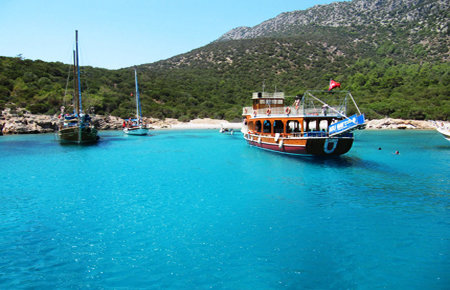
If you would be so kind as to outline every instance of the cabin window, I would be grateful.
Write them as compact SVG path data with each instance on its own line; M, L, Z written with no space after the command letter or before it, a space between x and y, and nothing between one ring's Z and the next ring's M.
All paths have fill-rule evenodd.
M269 120L265 120L263 124L263 133L271 133L271 124Z
M248 129L250 130L254 130L254 122L253 121L249 121L248 124Z
M319 124L319 127L321 131L328 131L328 120L321 120Z
M275 120L273 126L273 130L274 128L273 132L276 133L283 133L284 131L284 125L282 121L280 120Z
M255 126L255 131L257 132L261 132L261 126L262 128L261 123L261 121L257 120L259 121L256 121Z
M300 125L298 120L290 120L287 122L286 131L288 133L293 133L300 132Z

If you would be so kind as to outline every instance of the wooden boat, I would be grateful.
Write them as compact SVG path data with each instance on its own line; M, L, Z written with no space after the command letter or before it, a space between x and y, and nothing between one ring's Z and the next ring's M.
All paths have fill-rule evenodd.
M272 93L253 93L253 106L243 108L243 114L244 122L242 131L246 141L252 146L272 151L294 155L311 155L328 156L345 154L351 149L354 139L353 130L365 128L365 120L349 91L306 91L302 97L297 96L295 102L290 106L285 106L284 102L285 98L284 93L280 92ZM347 102L350 97L359 113L349 117L346 114ZM324 101L313 94L319 95L323 94L327 99L333 99L333 103Z
M73 97L74 109L73 114L65 114L64 107L61 107L61 111L59 129L57 135L60 143L67 143L80 144L93 143L97 142L99 138L97 134L98 132L91 122L91 118L88 114L84 114L82 110L82 99L81 88L80 73L78 53L78 31L76 31L76 49L74 52L74 80L75 92Z
M141 108L139 91L138 86L137 72L136 67L134 70L135 74L135 78L136 98L136 119L129 119L124 122L124 127L123 132L129 135L147 135L148 133L148 129L144 123L142 117L142 112Z

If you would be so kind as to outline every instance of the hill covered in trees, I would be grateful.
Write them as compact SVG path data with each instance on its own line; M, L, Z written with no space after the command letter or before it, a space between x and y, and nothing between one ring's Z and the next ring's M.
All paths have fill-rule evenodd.
M411 119L448 119L450 111L450 80L448 20L449 9L447 1L415 0L355 0L350 2L338 2L327 5L316 6L308 10L283 13L254 27L236 28L208 45L169 59L150 64L140 65L138 69L143 111L144 115L159 118L170 117L185 120L206 117L232 120L239 119L242 106L250 104L251 92L261 90L264 81L266 91L283 91L292 96L303 93L306 89L326 89L331 78L342 83L342 88L351 90L361 109L370 118L388 117ZM60 106L69 104L73 92L70 66L65 64L0 57L0 107L25 107L34 113L52 114L58 111ZM90 108L98 114L110 114L123 117L134 113L134 100L129 94L134 91L133 68L114 70L87 67L82 67L82 83L86 108Z

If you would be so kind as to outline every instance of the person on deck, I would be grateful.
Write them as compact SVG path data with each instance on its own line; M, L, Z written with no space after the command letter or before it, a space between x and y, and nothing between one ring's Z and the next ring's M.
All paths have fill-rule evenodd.
M327 116L328 106L327 105L323 105L322 108L322 112L324 116Z

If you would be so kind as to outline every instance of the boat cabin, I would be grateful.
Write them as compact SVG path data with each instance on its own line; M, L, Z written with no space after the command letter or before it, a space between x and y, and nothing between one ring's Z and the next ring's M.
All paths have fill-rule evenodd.
M268 135L274 136L275 134L299 136L307 136L322 137L327 136L330 125L343 119L346 108L346 102L345 98L339 103L333 103L329 105L317 99L308 91L301 99L299 95L291 106L285 106L285 94L282 92L269 93L265 92L255 92L252 96L252 106L243 108L244 123L248 126L248 130L257 134Z
M267 92L255 92L252 97L253 107L254 110L258 110L262 109L271 108L284 107L284 93L282 92L269 93Z

